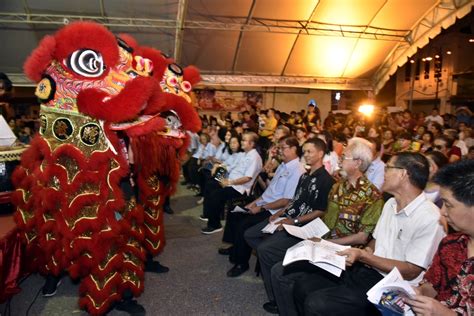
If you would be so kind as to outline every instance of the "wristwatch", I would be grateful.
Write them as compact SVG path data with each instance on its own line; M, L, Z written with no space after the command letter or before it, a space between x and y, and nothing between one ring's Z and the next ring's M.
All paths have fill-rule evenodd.
M293 222L294 222L295 225L298 225L299 223L299 221L296 217Z

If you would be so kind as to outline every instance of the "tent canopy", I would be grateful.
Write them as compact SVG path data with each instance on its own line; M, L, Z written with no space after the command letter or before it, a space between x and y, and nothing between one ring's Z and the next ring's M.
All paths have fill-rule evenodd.
M440 32L442 27L446 28L455 23L456 19L470 13L474 0L248 0L97 0L63 1L59 0L29 1L6 0L0 4L0 36L3 46L0 52L0 71L6 72L16 84L29 84L21 74L23 61L44 35L51 33L66 23L77 20L93 20L106 25L115 33L128 33L135 37L140 44L156 47L184 65L194 64L202 70L205 86L277 86L334 89L379 90L400 65Z

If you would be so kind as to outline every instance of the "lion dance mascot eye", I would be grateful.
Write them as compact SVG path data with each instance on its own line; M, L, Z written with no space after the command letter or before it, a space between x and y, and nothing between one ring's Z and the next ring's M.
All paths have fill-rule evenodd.
M76 22L65 27L52 36L44 37L26 62L24 69L27 76L37 83L36 94L41 103L40 130L22 157L21 163L12 176L16 189L12 199L17 207L15 219L23 237L29 259L27 269L49 276L58 276L67 271L72 278L81 280L79 290L79 305L93 315L104 314L128 292L137 297L144 290L144 263L147 256L151 257L159 253L164 245L162 214L163 201L174 191L179 174L179 160L189 142L186 130L195 131L200 130L200 120L190 101L189 95L192 85L199 81L199 73L193 66L183 69L154 49L140 46L129 36L116 37L103 26L90 22ZM131 154L134 158L134 170L138 184L138 199L125 193L131 172L128 159ZM128 152L124 139L130 143L133 152Z

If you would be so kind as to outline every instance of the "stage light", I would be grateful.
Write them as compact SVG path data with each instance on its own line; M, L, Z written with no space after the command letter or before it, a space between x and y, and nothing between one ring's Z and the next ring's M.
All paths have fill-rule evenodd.
M375 108L373 104L362 104L361 106L360 104L358 111L365 115L366 116L371 116L374 111L374 107Z

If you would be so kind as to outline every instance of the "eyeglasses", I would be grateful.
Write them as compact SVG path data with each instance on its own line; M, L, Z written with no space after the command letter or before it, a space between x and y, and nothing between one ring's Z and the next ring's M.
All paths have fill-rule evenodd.
M443 145L433 145L434 148L440 150L441 150L446 147Z
M344 155L341 156L341 161L348 160L359 160L359 158L347 157Z
M397 166L385 165L384 170L386 171L390 169L403 169L401 170L405 169L405 168Z
M285 149L291 148L291 146L278 146L278 148L282 150Z

